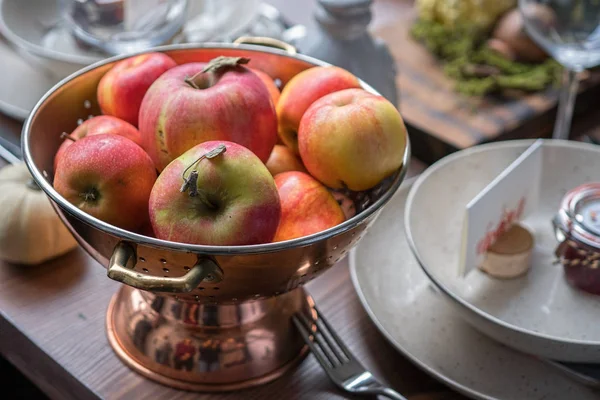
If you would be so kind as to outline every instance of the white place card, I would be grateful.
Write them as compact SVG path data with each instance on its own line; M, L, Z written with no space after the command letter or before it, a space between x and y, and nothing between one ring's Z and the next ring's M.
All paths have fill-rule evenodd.
M512 224L523 219L538 207L542 164L542 140L538 140L531 146L467 204L464 217L459 268L459 275L464 276L481 263L487 250L501 234L507 231Z

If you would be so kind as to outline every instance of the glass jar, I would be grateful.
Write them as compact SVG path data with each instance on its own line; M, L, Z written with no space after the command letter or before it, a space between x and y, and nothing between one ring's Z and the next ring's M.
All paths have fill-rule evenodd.
M575 287L592 294L600 295L600 183L589 183L574 188L565 195L561 203L560 208L553 220L554 231L559 243L555 253L564 268L566 278L569 283Z

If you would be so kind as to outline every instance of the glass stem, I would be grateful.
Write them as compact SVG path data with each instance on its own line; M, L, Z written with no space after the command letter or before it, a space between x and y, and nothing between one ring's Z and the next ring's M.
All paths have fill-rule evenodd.
M569 137L570 130L574 107L579 84L577 78L578 70L564 69L563 81L560 95L556 120L553 133L553 139L562 139L567 140Z

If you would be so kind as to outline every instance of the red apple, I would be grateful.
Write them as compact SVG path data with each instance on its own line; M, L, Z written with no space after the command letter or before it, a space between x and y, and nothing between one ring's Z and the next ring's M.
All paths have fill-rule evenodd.
M155 81L144 98L140 112L140 131L144 140L144 147L155 163L157 169L162 170L168 163L199 143L215 140L223 140L238 143L255 153L261 161L266 162L277 139L277 120L274 107L266 87L259 77L247 68L238 64L249 59L220 57L208 63L190 63L181 65L170 70Z
M300 153L303 163L312 176L331 188L346 188L356 191L366 190L375 186L385 178L395 172L402 164L407 141L407 132L401 116L396 108L384 98L360 89L348 89L327 95L313 104L304 115L301 122L298 136Z
M329 66L331 67L314 67L306 70L294 76L284 87L277 105L278 125L278 132L281 139L285 144L297 154L299 154L297 139L298 128L302 117L311 104L320 98L330 93L349 88L360 88L360 82L353 74L339 67Z
M266 163L266 166L273 176L283 172L294 171L307 172L301 161L296 154L295 154L285 145L275 145L269 158Z
M66 149L75 141L83 138L87 136L102 134L113 134L125 137L131 140L141 146L142 142L140 133L134 126L118 118L104 115L94 117L85 121L80 125L70 134L66 136L64 141L59 148L55 156L54 167L55 171L59 160Z
M156 172L152 161L142 148L129 139L117 135L103 134L85 137L75 142L66 149L59 161L55 172L54 187L58 193L81 210L105 222L124 229L135 231L145 224L148 218L148 202L151 190L156 178Z
M266 73L260 70L254 68L250 68L254 73L258 75L268 89L270 95L274 105L276 106L278 102L280 95L280 91L272 78Z
M166 71L178 65L173 59L162 53L147 53L136 56L132 56L116 63L102 78L98 85L97 94L98 102L103 113L120 118L138 127L138 118L140 106L145 93L154 81Z
M258 157L246 148L233 142L221 141L208 141L194 147L176 159L165 168L157 180L151 194L149 204L151 222L157 238L177 242L208 245L250 245L270 242L273 238L279 222L281 210L279 199L273 177Z
M284 241L317 233L342 223L345 219L344 213L336 200L326 187L306 173L292 171L278 174L275 178L281 204L281 218L274 241Z

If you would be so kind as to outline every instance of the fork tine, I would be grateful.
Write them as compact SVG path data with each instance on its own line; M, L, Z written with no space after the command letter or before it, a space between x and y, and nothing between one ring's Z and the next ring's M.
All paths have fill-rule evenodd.
M317 326L317 330L324 339L328 346L336 357L340 362L341 364L345 363L348 358L343 351L338 339L336 344L336 341L331 335L330 330L328 330L326 326L324 326L323 320L320 315L315 322Z
M307 344L314 355L326 371L328 370L328 361L322 353L321 349L315 344L311 338L311 336L315 337L314 336L299 318L293 314L292 319L304 340Z
M321 321L323 326L326 329L321 329L321 331L326 331L332 338L345 356L349 361L354 359L351 352L341 339L335 332L335 330L331 327L318 308L315 305L314 308L316 310L318 318L316 319Z
M336 367L340 365L343 359L339 359L334 348L330 344L328 338L324 336L322 332L320 332L317 325L317 331L312 333L313 341L318 345L322 352L327 358L332 366L332 367ZM299 317L303 322L305 327L309 330L311 330L312 324L304 314L298 313Z

